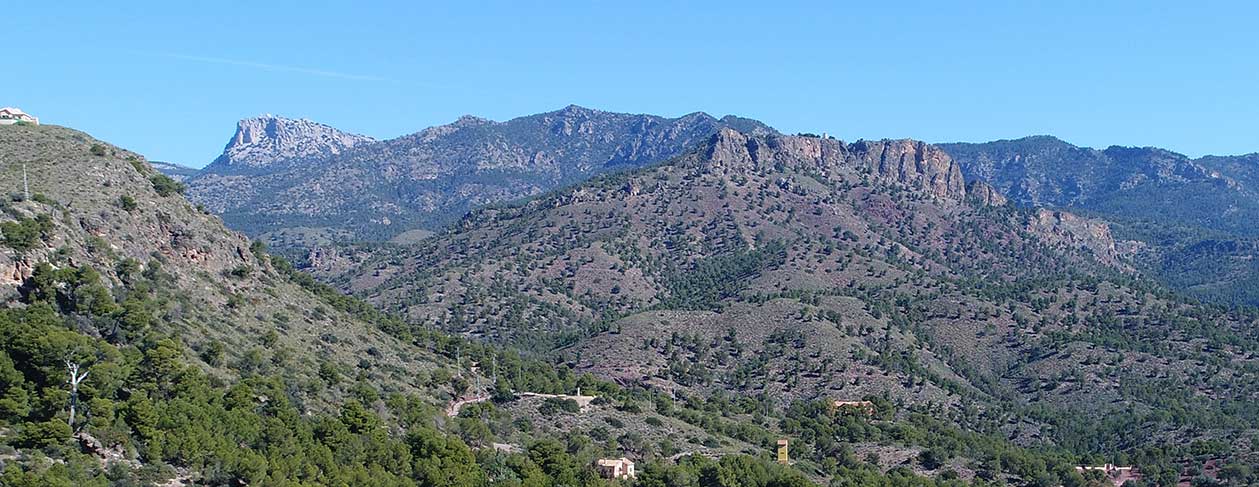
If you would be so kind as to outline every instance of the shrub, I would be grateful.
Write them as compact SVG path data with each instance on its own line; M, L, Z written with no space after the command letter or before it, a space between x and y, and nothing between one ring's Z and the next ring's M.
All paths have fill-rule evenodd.
M329 385L334 385L340 382L342 378L340 372L335 364L327 361L324 361L320 363L317 375Z
M246 305L246 301L244 297L238 294L231 294L228 298L227 302L227 306L232 309L238 309L243 307Z
M541 414L549 416L557 414L561 412L572 413L579 413L580 407L576 401L571 399L564 399L551 397L545 399L539 408Z
M223 360L225 353L225 346L220 342L215 340L208 343L202 351L200 355L203 361L212 366L219 366L223 364Z
M107 154L107 150L105 146L101 144L94 144L90 147L89 152L93 155L99 157L103 157Z
M30 250L36 246L47 234L52 228L53 223L50 217L46 215L41 215L33 219L24 217L14 221L0 223L0 231L3 235L4 244L17 251L22 252Z
M127 157L127 160L133 167L136 171L142 174L147 173L148 167L140 159L134 156Z
M948 459L946 453L940 450L933 448L928 448L919 453L918 458L920 465L929 470L935 470L943 466Z
M150 180L155 190L160 196L165 197L170 196L177 193L181 194L186 190L185 185L163 174L151 176Z
M73 433L70 426L60 419L54 418L45 422L37 423L32 422L25 425L19 437L19 443L34 448L44 448L68 444Z
M226 275L235 278L239 279L247 277L251 274L253 270L249 265L241 264L234 268L226 271L225 272Z
M120 207L126 211L131 212L137 209L138 205L135 199L128 195L122 195L119 199Z

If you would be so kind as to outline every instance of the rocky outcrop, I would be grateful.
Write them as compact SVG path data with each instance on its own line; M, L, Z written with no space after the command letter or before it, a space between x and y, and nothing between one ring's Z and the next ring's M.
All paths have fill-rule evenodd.
M761 169L775 165L826 167L833 166L862 167L882 179L915 188L942 199L961 200L966 193L960 169L947 154L935 147L920 141L902 140L859 141L850 145L836 139L809 136L751 135L724 128L713 136L702 152L703 156L702 165L711 168L722 168L730 170Z
M207 167L208 172L226 173L241 169L258 168L273 164L292 160L335 155L362 143L375 141L370 137L343 132L330 126L303 119L292 119L268 115L240 120L234 135L227 144L222 155Z
M965 194L964 181L959 167L950 156L940 149L924 142L904 139L870 142L862 141L852 144L851 151L862 160L877 174L889 179L905 184L921 188L938 197L956 199L961 199Z
M1078 216L1068 212L1040 209L1028 217L1027 230L1050 244L1091 252L1098 261L1113 266L1122 266L1116 243L1112 236L1109 225L1102 221Z
M966 193L969 200L983 206L1003 206L1008 203L1008 199L998 191L990 185L982 181L972 181L966 185Z
M36 264L46 260L56 265L92 265L108 276L114 276L118 259L131 258L143 262L157 258L162 259L163 271L174 278L177 286L199 286L198 274L220 275L243 266L261 272L267 269L268 261L256 258L249 250L250 242L242 236L227 232L213 216L202 213L177 195L163 196L157 193L149 179L157 172L144 166L143 158L112 148L109 156L85 157L94 140L83 134L59 127L43 126L38 130L6 130L0 138L0 159L28 162L30 185L47 198L14 203L0 220L55 215L39 244L20 253L8 248L0 249L0 293L8 297L31 275ZM125 195L136 205L130 210L122 208L118 202ZM12 185L18 182L10 175L0 175L0 181Z

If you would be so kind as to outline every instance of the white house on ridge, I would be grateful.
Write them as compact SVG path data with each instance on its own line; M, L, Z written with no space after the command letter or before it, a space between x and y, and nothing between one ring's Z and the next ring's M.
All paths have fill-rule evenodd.
M22 122L38 125L39 123L38 118L30 115L15 107L4 107L0 109L0 125L10 125Z

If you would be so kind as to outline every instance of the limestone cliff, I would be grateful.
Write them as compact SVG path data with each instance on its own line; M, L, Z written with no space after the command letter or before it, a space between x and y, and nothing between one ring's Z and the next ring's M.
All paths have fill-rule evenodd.
M706 147L704 164L716 168L763 168L767 165L782 164L821 167L829 166L861 168L884 180L906 185L942 199L961 200L966 192L960 169L949 156L939 149L923 142L905 139L899 140L860 141L847 145L836 139L807 136L751 135L724 128L717 133Z
M240 120L234 135L225 146L223 154L207 167L207 172L218 173L247 168L256 168L296 159L335 155L362 143L374 141L370 137L343 132L330 126L303 119L292 119L269 115Z

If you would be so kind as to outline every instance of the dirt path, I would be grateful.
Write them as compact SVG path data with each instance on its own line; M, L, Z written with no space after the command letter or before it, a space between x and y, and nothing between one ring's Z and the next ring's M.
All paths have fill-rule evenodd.
M576 401L580 408L584 409L590 405L593 400L597 398L597 396L574 395L556 394L549 394L525 392L526 393L518 393L517 396L521 398L528 397L555 398L571 400Z
M446 410L446 417L453 417L457 416L463 407L470 404L488 401L491 397L487 395L485 396L479 396L462 400L456 401L450 404Z
M582 410L586 409L598 396L549 394L540 393L525 392L514 394L518 398L536 397L543 398L552 398L567 399L575 401ZM453 402L446 408L446 417L454 417L458 415L464 406L471 404L488 401L490 398L489 394L484 396L478 396Z

